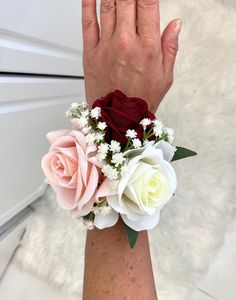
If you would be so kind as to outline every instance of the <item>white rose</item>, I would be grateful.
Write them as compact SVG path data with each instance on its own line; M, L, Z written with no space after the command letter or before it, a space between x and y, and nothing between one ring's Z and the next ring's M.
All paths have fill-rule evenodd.
M171 165L170 162L174 154L174 147L165 141L161 141L156 143L152 142L147 143L143 148L127 151L126 154L129 159L125 170L127 170L120 180L118 188L118 194L107 196L107 200L110 206L121 215L122 219L127 225L137 231L152 229L158 223L159 219L160 211L172 197L176 189L177 184L175 171Z

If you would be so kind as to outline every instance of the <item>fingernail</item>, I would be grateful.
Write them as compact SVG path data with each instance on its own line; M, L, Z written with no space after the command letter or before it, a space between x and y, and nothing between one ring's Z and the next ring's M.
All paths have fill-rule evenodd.
M179 19L175 21L175 24L174 31L177 36L179 35L182 27L182 21L183 20Z

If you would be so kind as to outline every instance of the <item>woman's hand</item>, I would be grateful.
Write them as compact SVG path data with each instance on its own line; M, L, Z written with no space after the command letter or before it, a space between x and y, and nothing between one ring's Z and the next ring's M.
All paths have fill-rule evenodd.
M99 28L96 11L96 0L82 0L82 14L83 36L84 47L83 54L83 60L85 83L86 98L90 105L96 99L104 96L115 89L119 89L125 93L128 97L139 97L147 100L150 110L155 113L161 101L173 83L173 72L175 60L178 48L178 36L181 29L181 19L172 20L161 35L160 30L159 0L101 0L100 14L101 28Z

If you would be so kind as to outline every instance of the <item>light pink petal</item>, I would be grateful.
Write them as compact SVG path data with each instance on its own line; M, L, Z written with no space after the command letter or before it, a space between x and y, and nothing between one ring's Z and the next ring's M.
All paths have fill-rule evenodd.
M55 142L54 141L60 137L68 134L71 130L63 129L59 130L57 130L49 132L48 132L46 136L48 140L51 144Z
M98 189L95 195L96 202L100 202L101 198L109 196L114 195L118 192L117 191L113 189L110 182L108 178L105 178L105 179L101 184Z
M85 154L81 146L76 142L76 147L78 155L78 168L80 168L83 181L85 186L87 185L87 174L89 170L88 169L88 162L86 158Z
M64 172L64 168L57 154L58 153L53 153L56 155L52 156L52 157L50 161L50 165L51 171L55 178L61 177L62 176Z
M95 145L88 145L86 151L86 157L89 162L96 166L100 169L104 166L104 162L99 161L96 157L97 153L97 146Z
M81 208L83 209L78 209L76 210L76 214L79 216L84 216L88 214L92 209L93 205L95 201L95 198L94 197L90 197L92 198Z
M81 199L78 200L78 209L79 211L83 211L83 206L90 202L91 198L93 197L94 193L97 188L98 180L98 173L97 168L93 165L92 165L90 177L88 181L88 184L85 190L84 194Z
M51 152L50 152L43 156L43 157L41 161L41 167L45 175L51 184L51 182L54 182L56 185L56 179L53 172L51 168L51 162L54 157L55 157L55 153Z
M56 150L59 150L61 153L75 162L79 161L78 160L78 156L75 145L72 147L58 147L57 145Z
M70 147L74 147L75 145L75 138L73 136L67 135L66 136L62 136L55 140L52 144L49 149L49 151L53 151L54 150L58 147L68 148Z
M58 204L63 208L67 210L69 210L74 209L77 205L77 204L75 200L76 193L76 189L70 189L64 188L60 186L57 187L56 195Z
M77 172L71 177L59 177L58 175L57 179L58 185L65 188L72 189L76 189L77 187L77 179L78 177Z
M97 146L95 145L88 145L86 151L86 157L88 161L95 165L99 168L102 169L103 165L105 164L98 160L97 160L96 156L97 152Z
M84 152L86 151L86 143L84 134L81 132L76 130L72 130L72 133L80 146L81 146Z
M67 165L68 173L71 175L69 176L73 176L74 174L78 169L78 162L75 162L70 159L66 157L65 156L65 161Z
M59 172L61 173L61 177L64 176L68 176L72 177L77 170L78 169L78 165L77 161L75 162L69 158L65 156L61 153L57 153L56 151L56 155L58 158L57 162L55 166L55 170L57 170L57 174Z
M85 189L85 187L83 183L82 176L81 178L81 173L80 169L78 169L77 180L77 184L76 197L76 201L77 203L84 193Z
M70 174L68 166L66 159L66 157L61 153L57 153L58 160L57 165L56 167L57 171L58 172L60 177L66 176L70 176Z

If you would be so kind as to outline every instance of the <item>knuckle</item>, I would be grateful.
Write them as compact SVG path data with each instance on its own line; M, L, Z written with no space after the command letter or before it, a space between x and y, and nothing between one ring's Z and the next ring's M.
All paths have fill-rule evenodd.
M115 1L113 0L103 0L101 3L101 13L107 13L113 11L115 8Z
M142 47L145 55L149 57L156 57L158 54L158 50L157 43L152 39L145 39L142 43Z
M86 18L82 20L82 25L83 29L87 30L91 28L95 27L96 23L96 19L94 18L92 18L88 19Z
M117 51L118 53L123 52L121 53L126 52L127 52L129 48L129 44L125 41L127 40L119 39L121 40L118 40L116 45Z
M118 53L122 52L122 53L124 52L128 52L131 48L132 44L132 40L130 36L127 34L122 33L121 35L116 38L116 43L115 41L117 51Z
M138 0L138 5L143 6L152 6L150 7L155 6L156 6L158 2L158 0Z

